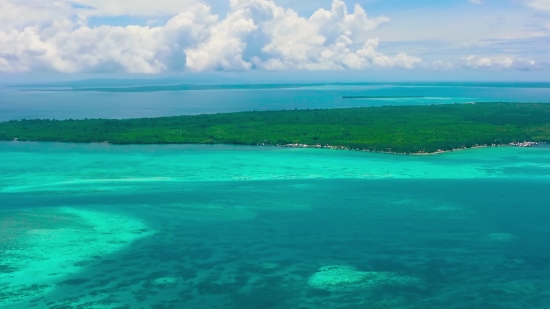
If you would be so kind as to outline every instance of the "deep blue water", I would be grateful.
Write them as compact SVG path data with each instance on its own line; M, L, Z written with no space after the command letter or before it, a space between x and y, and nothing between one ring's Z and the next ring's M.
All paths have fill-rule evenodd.
M510 87L489 87L485 84L458 85L441 83L427 86L395 85L331 86L290 89L240 90L219 90L128 93L66 92L24 92L9 88L0 89L0 120L47 118L63 119L100 118L129 118L166 116L256 110L267 110L346 107L392 105L435 104L478 101L550 102L550 88L540 87L524 87L520 84ZM422 96L426 98L402 99L372 99L344 100L341 96Z
M92 210L123 213L138 218L159 233L115 254L87 261L83 271L65 278L54 291L30 303L7 308L31 308L33 303L42 308L102 308L375 308L545 308L550 302L550 255L549 200L545 193L550 183L546 181L474 180L345 180L332 180L193 183L168 187L158 193L100 194L81 196L16 196L2 207L19 209L24 207L74 205ZM350 265L363 271L387 272L419 278L415 284L393 284L384 282L366 287L347 286L322 289L309 286L308 279L325 265ZM197 220L178 213L173 203L223 204L256 209L257 217L247 220ZM269 205L291 205L297 203L311 206L306 210L282 210ZM177 278L175 283L156 285L151 282L160 277ZM514 239L497 240L490 238L495 233L509 233Z

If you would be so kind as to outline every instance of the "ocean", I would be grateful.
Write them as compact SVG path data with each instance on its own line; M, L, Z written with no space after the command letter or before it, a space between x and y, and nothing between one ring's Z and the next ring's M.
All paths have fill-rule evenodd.
M16 119L36 119L133 118L168 116L258 110L266 110L330 108L339 108L365 106L400 105L420 105L477 102L550 102L550 84L496 83L482 83L460 84L438 83L417 84L397 83L398 84L331 85L312 87L269 89L224 89L177 91L158 91L125 93L68 91L21 91L17 88L0 88L0 121ZM345 100L342 96L395 96L396 98ZM401 98L408 95L412 98Z
M0 153L0 308L100 308L259 308L375 308L423 309L430 308L548 308L550 299L550 147L546 145L530 148L508 147L479 148L436 155L414 156L337 150L211 145L128 145L1 142ZM78 118L151 116L253 109L286 109L296 107L321 108L344 104L433 104L425 100L341 100L337 98L350 93L364 95L364 90L329 88L283 90L277 99L262 90L142 94L46 93L41 110L37 93L9 93L27 98L20 111L16 106L2 116L11 119L30 117ZM449 100L520 100L521 91L534 101L542 101L548 89L522 88L455 89ZM166 96L202 96L212 99L190 104L168 102ZM133 111L125 111L132 103L125 100L134 95L145 101ZM158 114L146 114L158 95ZM444 97L433 88L427 96ZM237 104L239 93L251 97ZM107 96L114 107L96 97ZM375 88L376 95L382 95L386 88Z

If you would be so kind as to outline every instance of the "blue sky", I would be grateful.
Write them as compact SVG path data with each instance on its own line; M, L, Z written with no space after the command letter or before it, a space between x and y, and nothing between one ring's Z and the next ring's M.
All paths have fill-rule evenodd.
M268 76L317 76L340 74L361 78L367 76L401 79L409 79L415 76L453 79L460 75L462 79L511 79L546 80L550 59L550 0L414 0L315 0L222 0L210 1L188 0L75 0L70 2L43 0L0 0L0 80L28 78L40 79L46 76L65 78L93 76L159 76L206 72L253 73Z

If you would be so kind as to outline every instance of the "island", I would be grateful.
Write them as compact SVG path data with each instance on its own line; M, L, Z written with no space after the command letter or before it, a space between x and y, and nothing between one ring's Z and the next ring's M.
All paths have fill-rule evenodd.
M343 96L342 99L406 99L421 98L425 98L425 96Z
M420 106L394 106L272 111L256 111L186 116L130 119L114 119L52 120L42 119L9 121L0 123L0 141L28 141L125 144L222 144L324 148L384 152L407 154L427 154L483 146L513 145L528 146L550 142L550 103L496 103L447 104Z

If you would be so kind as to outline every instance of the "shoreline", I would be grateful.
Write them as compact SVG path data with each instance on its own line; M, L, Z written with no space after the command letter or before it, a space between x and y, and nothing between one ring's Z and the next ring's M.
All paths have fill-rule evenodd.
M533 142L525 141L525 142L502 144L482 145L478 145L471 147L454 148L450 150L439 150L435 152L418 152L414 153L412 152L408 153L387 151L380 151L365 149L355 149L343 146L319 145L294 144L278 145L257 145L260 146L270 146L290 148L297 148L320 149L327 149L338 150L355 151L377 153L407 155L419 156L434 155L472 149L486 148L501 147L511 147L530 148L535 147L546 144L546 142Z
M439 155L441 154L474 149L489 148L508 147L531 148L549 144L545 142L529 142L504 144L482 145L478 145L471 147L454 148L451 150L441 150L434 152L414 152L407 153L403 152L383 151L364 149L356 149L342 146L320 145L294 144L286 144L282 145L276 144L266 144L262 143L246 145L247 144L226 144L222 143L218 144L194 143L141 143L133 144L111 143L107 141L101 142L73 142L51 141L43 141L21 140L16 139L12 140L0 140L0 143L58 143L62 144L93 145L131 146L163 146L170 145L175 146L179 145L198 146L233 146L256 147L292 148L303 149L320 149L361 152L376 153L394 155L425 156ZM517 144L529 144L526 146L521 146Z

